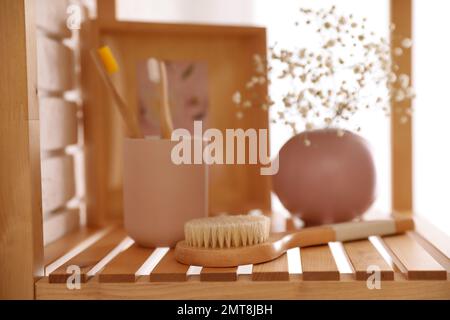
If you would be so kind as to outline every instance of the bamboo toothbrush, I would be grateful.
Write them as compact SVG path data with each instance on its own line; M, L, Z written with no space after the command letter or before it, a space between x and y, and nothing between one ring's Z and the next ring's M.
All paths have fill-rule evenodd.
M113 98L125 124L128 133L131 138L144 138L139 125L134 115L125 103L117 91L110 77L114 73L118 72L119 68L118 64L111 51L109 47L105 46L95 51L91 49L91 56L94 61L97 68Z
M265 216L224 216L192 220L185 225L185 240L178 243L175 249L175 257L180 263L206 267L233 267L241 265L263 263L277 258L283 254L289 249L297 247L305 247L325 244L335 241L349 241L365 239L371 236L382 236L398 234L414 229L414 221L409 218L398 218L386 220L379 220L345 223L307 228L294 233L283 233L269 235L270 229L270 219Z
M173 124L170 109L169 99L168 82L166 64L153 58L148 61L147 68L148 73L150 81L158 85L159 89L160 101L159 110L161 133L161 137L164 139L170 139L173 131Z

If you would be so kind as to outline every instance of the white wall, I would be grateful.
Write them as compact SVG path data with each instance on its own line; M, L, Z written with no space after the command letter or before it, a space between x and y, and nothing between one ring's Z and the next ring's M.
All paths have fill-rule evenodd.
M448 16L450 9L450 1L444 0L437 0L419 1L415 0L414 5L414 81L417 94L417 98L415 102L414 131L414 194L415 208L418 213L430 219L438 227L450 235L450 131L449 127L450 121L450 46L448 34L450 27L450 20Z
M254 0L117 0L118 15L118 19L140 21L171 22L185 22L227 24L247 24L252 21L254 10Z

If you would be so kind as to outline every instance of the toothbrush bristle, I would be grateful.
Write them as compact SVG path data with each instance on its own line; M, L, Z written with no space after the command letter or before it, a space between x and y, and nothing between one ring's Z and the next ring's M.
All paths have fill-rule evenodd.
M97 50L99 56L108 74L112 74L116 73L119 69L118 63L117 62L111 50L108 46L105 46Z

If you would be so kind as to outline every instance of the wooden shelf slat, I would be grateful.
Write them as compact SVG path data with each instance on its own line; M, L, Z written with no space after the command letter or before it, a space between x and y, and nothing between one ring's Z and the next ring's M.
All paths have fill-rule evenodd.
M61 238L45 246L44 251L44 266L46 267L58 259L74 249L83 241L87 239L97 233L102 231L90 228L83 227L72 232Z
M287 254L283 254L282 256L274 260L265 263L257 264L253 265L253 269L252 278L253 281L288 281L289 279L288 261Z
M361 240L363 241L358 241L343 243L344 248L352 266L355 272L355 276L356 280L366 280L371 274L366 272L370 266L377 266L380 271L381 280L394 280L394 271L383 258L377 250L370 241L366 240Z
M300 249L301 262L303 274L303 280L307 281L326 280L340 280L340 274L333 256L331 251L328 245L322 245L324 246L319 246L304 248Z
M428 241L422 236L417 232L410 232L409 235L416 241L447 271L447 278L449 278L450 270L450 259L442 253L442 251L437 248L429 241Z
M236 281L237 279L237 267L232 267L228 268L202 268L200 275L200 280L203 281Z
M449 237L441 230L436 227L432 224L426 219L416 215L414 218L415 222L416 232L432 245L444 255L450 260L450 244Z
M70 275L66 271L68 267L74 265L80 267L81 272L80 277L81 282L85 283L88 279L87 273L122 241L126 236L124 229L116 229L106 235L89 247L65 263L49 275L49 283L65 283Z
M179 282L187 280L187 272L190 266L181 264L176 261L174 255L174 251L170 249L162 259L156 266L150 274L150 282Z
M447 272L442 266L433 259L433 257L408 234L401 235L393 236L383 238L384 243L390 254L395 255L394 263L403 264L397 267L404 272L409 280L445 280L447 277Z
M118 255L110 262L106 266L99 275L99 281L107 283L122 282L135 282L137 278L136 273L155 250L141 247L136 244L134 244Z

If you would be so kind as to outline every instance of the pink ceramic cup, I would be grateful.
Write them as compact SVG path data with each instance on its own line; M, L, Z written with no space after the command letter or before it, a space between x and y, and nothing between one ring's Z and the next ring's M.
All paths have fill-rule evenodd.
M129 234L139 245L147 247L174 247L177 242L184 239L184 224L191 219L206 217L208 207L207 169L207 165L191 165L187 164L175 165L171 159L172 148L178 143L169 140L153 139L125 139L124 144L124 212L125 228Z

